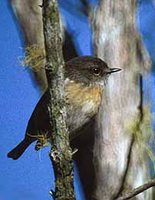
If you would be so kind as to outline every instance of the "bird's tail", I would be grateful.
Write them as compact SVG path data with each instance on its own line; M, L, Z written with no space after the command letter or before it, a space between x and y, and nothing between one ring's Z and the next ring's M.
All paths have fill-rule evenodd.
M19 158L24 152L30 144L36 140L35 138L29 137L25 137L24 140L23 140L12 150L7 154L8 157L14 159L15 160Z

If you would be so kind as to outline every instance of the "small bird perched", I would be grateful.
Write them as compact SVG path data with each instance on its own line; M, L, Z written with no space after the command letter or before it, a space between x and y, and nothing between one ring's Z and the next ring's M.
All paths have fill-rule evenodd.
M67 125L69 129L70 135L70 140L73 140L78 134L78 130L86 124L91 119L97 114L101 102L103 87L109 75L112 73L122 70L118 68L109 68L105 62L98 58L90 56L83 56L81 57L77 57L72 59L65 64L65 97L67 113ZM50 99L49 96L49 91L48 89L41 98L35 108L29 120L26 131L25 137L13 150L8 153L8 157L14 159L18 159L32 142L37 141L35 149L38 150L45 145L50 136L52 130L49 121L48 107Z

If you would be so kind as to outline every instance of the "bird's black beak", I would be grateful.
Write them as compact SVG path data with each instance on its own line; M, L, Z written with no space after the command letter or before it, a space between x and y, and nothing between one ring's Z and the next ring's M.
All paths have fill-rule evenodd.
M114 73L122 70L123 69L117 68L109 68L108 74Z

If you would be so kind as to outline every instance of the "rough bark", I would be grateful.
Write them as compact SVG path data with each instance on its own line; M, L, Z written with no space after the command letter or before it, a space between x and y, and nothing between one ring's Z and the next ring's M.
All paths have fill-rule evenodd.
M53 194L54 199L61 200L73 200L75 199L73 183L73 173L72 152L69 143L69 133L67 129L65 121L66 121L66 113L64 97L64 77L63 68L64 64L62 50L62 38L60 28L60 24L58 8L56 0L43 0L43 26L45 39L46 61L46 65L45 65L50 95L51 100L49 107L49 113L51 128L52 135L51 136L51 140L52 146L50 154L53 164L56 182L55 190Z
M137 0L127 0L123 1L118 0L114 1L108 0L102 0L98 9L97 14L94 20L94 33L96 52L97 56L100 57L107 62L110 67L119 67L123 69L122 73L110 77L106 88L103 95L102 105L98 117L98 133L95 134L94 155L94 160L96 183L94 198L98 200L110 200L115 198L128 189L132 189L141 185L149 178L147 166L147 158L143 147L145 146L139 144L137 137L138 133L143 134L140 130L144 119L144 110L142 98L142 85L140 84L142 77L140 74L149 69L149 59L145 51L136 28L136 16ZM137 199L151 200L150 194L150 190L138 196Z

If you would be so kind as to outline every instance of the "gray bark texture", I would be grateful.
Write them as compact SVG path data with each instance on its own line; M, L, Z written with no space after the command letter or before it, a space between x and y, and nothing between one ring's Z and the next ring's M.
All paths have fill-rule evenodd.
M102 105L99 112L97 122L98 130L95 134L94 155L93 154L96 180L96 185L94 195L94 199L101 200L111 200L116 198L125 192L141 185L149 179L148 162L144 145L139 143L139 137L143 137L143 134L147 134L147 132L140 131L145 119L143 100L143 76L142 74L150 69L150 61L142 43L136 27L136 16L137 0L118 0L114 1L108 0L101 0L93 21L95 50L96 48L96 55L106 61L110 67L118 67L123 69L122 72L114 76L109 77L108 83L103 95ZM146 200L151 200L151 190L148 190L133 199Z

